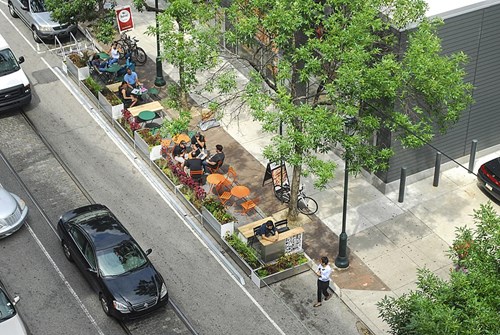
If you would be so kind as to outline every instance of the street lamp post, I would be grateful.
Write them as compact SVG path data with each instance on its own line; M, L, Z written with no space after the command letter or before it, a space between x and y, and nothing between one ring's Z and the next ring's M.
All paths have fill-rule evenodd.
M160 45L159 28L159 24L158 19L157 17L159 8L158 7L158 0L155 0L155 6L156 10L155 12L156 34L156 44L157 49L156 66L156 77L154 83L155 86L160 87L166 85L166 82L163 76L162 65L161 59L160 56Z
M342 227L342 231L339 237L339 249L338 254L335 260L336 267L341 268L349 268L349 260L347 254L347 241L348 237L346 231L347 204L348 188L349 161L350 159L350 149L346 147L344 178L343 206ZM356 119L353 117L349 117L344 121L347 134L351 136L353 135L353 131L352 126L354 126Z

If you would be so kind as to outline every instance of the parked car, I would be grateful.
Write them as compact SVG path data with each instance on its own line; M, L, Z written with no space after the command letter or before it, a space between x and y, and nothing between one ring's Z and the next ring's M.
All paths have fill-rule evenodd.
M481 165L478 171L477 176L477 184L487 192L499 201L500 201L500 157L498 157Z
M147 256L151 253L151 248L144 252L126 229L106 206L98 204L94 204L72 210L62 215L57 226L64 254L68 260L74 262L98 295L103 310L107 315L122 319L134 318L148 313L168 303L168 293L167 288L162 277L149 260Z
M0 238L6 237L12 234L21 228L27 216L28 212L28 207L22 199L16 195L5 190L0 183Z
M8 294L3 283L0 280L0 334L17 335L24 335L28 334L27 328L24 324L22 320L15 307L16 303L20 300L18 296L11 298Z
M62 24L54 21L51 18L51 13L46 10L44 0L9 0L8 4L10 15L14 18L20 18L32 31L33 37L36 42L40 42L42 40L51 38L53 40L56 36L59 38L69 36L70 32L75 34L77 30L77 26L75 24L65 23Z
M2 35L0 35L0 111L3 111L30 104L32 97L31 85L29 80L20 65L25 59L21 56L17 60L9 45Z

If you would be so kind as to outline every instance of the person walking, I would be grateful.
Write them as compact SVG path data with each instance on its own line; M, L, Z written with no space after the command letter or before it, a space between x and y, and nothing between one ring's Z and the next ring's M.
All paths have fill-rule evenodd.
M321 259L321 263L318 267L316 274L318 276L317 287L317 303L312 306L317 307L322 306L322 295L326 296L325 297L325 301L329 300L333 295L333 293L328 294L329 283L330 281L330 276L332 272L330 265L328 265L329 261L327 257L323 256Z

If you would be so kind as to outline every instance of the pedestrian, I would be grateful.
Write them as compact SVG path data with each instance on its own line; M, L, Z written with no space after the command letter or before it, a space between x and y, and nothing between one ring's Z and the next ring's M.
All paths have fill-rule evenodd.
M316 273L318 277L317 286L317 303L312 306L317 307L322 306L322 295L326 296L325 297L325 301L329 300L332 296L332 293L328 294L329 283L330 281L330 276L332 272L331 266L327 264L329 263L328 257L324 256L321 259L321 263L318 267Z

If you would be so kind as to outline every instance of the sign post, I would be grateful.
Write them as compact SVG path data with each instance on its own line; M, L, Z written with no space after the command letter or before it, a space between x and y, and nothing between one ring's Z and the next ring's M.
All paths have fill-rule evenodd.
M134 27L132 16L131 7L129 6L122 6L124 7L119 7L115 8L115 13L118 25L120 35L123 32L133 29Z

